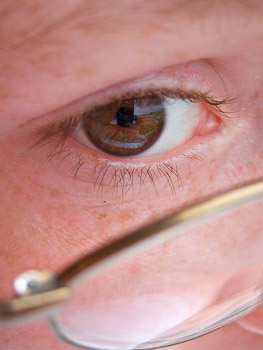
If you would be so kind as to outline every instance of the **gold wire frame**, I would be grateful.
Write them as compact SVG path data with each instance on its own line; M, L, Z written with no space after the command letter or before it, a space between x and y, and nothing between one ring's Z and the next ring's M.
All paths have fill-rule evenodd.
M149 247L151 244L164 241L178 233L178 229L201 219L255 199L263 197L263 181L261 180L233 189L203 200L171 214L120 239L78 260L69 266L55 277L52 272L49 277L54 280L49 290L43 290L38 293L26 296L15 297L9 300L0 302L0 323L11 322L18 320L23 320L28 317L45 314L49 312L71 297L71 288L83 277L92 277L124 258ZM172 227L176 229L171 231L166 231Z

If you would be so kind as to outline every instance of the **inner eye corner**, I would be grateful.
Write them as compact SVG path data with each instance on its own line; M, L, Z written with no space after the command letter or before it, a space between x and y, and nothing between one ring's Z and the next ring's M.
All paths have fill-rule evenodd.
M218 113L218 109L216 107L209 105L206 104L208 103L202 103L202 108L204 108L205 112L205 116L203 122L199 127L197 130L197 134L201 135L199 136L204 136L208 134L211 134L216 131L223 127L224 123L223 116L220 111Z

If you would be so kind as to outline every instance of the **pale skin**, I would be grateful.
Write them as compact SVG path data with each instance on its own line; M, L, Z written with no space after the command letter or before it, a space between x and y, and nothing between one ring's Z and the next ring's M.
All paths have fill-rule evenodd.
M263 3L257 0L237 1L181 1L177 0L153 1L67 1L42 1L35 7L31 1L0 5L3 13L0 24L1 66L0 87L0 184L1 226L0 241L1 253L0 286L2 298L12 296L12 281L20 273L28 269L48 268L59 271L79 256L103 245L134 227L214 192L262 177L263 161L263 105L262 100L263 84ZM148 177L142 189L138 177L134 180L133 191L107 191L109 180L102 179L96 180L106 186L94 185L95 179L86 175L102 161L103 156L71 139L66 141L73 153L62 161L63 156L53 157L50 162L45 162L50 150L49 145L33 149L36 126L43 126L57 121L71 111L77 113L86 98L95 101L104 97L101 91L119 89L128 90L135 85L157 85L161 80L163 85L174 81L181 86L198 87L203 83L203 90L213 91L216 97L228 97L234 101L224 107L224 111L237 118L223 118L218 127L214 119L203 134L198 153L203 155L203 162L193 157L185 164L181 159L178 164L181 181L171 186L164 175L153 185ZM235 323L201 338L175 346L180 350L207 349L239 350L261 350L263 342L260 328L254 325L260 322L260 311L256 311L252 321ZM45 349L60 350L73 348L54 337L45 322L41 321L33 325L0 331L0 345L6 350ZM168 153L136 159L103 157L121 168L142 168L146 165L161 163L181 154L179 149ZM85 159L85 166L74 176L76 155L81 153ZM189 151L198 146L197 139L184 147ZM218 247L223 246L218 234ZM204 242L200 242L200 252Z

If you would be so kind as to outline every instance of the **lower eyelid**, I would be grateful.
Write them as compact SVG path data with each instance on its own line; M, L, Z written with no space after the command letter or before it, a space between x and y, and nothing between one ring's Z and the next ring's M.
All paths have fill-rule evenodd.
M154 157L149 161L149 159L120 160L117 161L110 157L100 157L94 152L87 152L87 149L70 137L65 142L61 148L57 148L58 143L56 139L53 142L53 148L50 144L45 146L48 156L48 160L64 180L68 179L70 188L73 186L70 184L73 178L75 188L78 193L89 192L95 193L94 202L118 203L120 201L138 200L142 198L160 197L169 195L177 199L177 195L182 192L186 183L202 176L209 176L215 171L211 165L211 161L217 158L220 151L217 145L222 142L222 127L212 131L209 135L199 135L194 138L181 153L176 155L171 152L163 157L158 156Z
M201 123L199 127L195 131L193 137L184 144L180 146L175 150L173 149L167 152L165 152L151 156L148 156L145 151L140 157L118 157L112 156L106 153L98 152L96 148L92 149L88 148L84 145L71 136L68 137L68 143L70 143L69 147L75 148L76 155L83 158L83 160L89 161L89 159L104 163L112 166L118 168L126 167L127 168L137 168L143 166L151 166L155 164L155 163L159 164L163 161L171 159L179 159L184 157L184 154L190 151L201 143L206 141L206 137L210 137L210 142L213 134L218 134L218 132L224 128L224 123L221 118L214 115L208 115L206 119L206 123Z

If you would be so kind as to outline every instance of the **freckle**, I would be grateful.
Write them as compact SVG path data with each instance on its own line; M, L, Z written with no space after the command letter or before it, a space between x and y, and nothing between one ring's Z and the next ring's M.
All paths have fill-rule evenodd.
M176 56L177 56L177 58L181 61L186 61L188 58L189 54L185 51L179 51Z
M213 182L214 180L214 175L212 173L209 178L209 182Z
M57 189L52 189L50 192L50 196L53 198L59 198L60 196L60 191L56 190Z
M77 80L81 80L86 78L97 73L98 71L98 65L94 63L90 63L82 66L78 69L77 69L75 73L75 77Z
M19 195L23 194L23 190L19 187L15 186L14 185L12 191L14 195Z
M244 170L243 166L239 166L238 169L238 171L242 174Z
M52 51L48 51L50 52L41 52L38 56L39 61L41 61L41 63L45 63L49 61L50 61L51 57Z
M99 220L103 220L103 219L107 218L108 215L104 213L100 214L99 213L98 218Z
M148 38L152 35L153 31L152 27L150 26L144 26L144 27L140 29L139 33L141 37Z
M6 86L2 88L1 87L0 94L1 98L7 98L14 95L14 91L13 87L10 87Z
M125 210L121 211L119 218L120 221L124 221L133 220L135 219L133 218L137 216L137 209L127 209L129 210Z
M4 169L2 168L0 168L0 176L2 177L6 175L6 173Z

